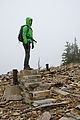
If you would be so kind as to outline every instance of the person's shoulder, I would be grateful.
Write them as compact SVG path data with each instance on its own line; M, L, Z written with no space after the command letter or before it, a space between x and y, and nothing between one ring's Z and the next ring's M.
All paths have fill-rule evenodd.
M23 25L23 28L28 28L27 25Z
M24 25L23 28L23 30L27 30L28 26L27 28L27 25Z

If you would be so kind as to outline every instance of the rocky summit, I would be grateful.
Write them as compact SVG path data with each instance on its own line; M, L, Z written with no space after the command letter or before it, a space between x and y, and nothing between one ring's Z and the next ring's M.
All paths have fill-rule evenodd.
M6 74L4 74L0 75L0 120L80 120L80 64L76 64L78 63L74 64L71 64L63 66L53 67L52 67L47 71L46 69L38 70L22 70L19 72L18 73L18 84L16 85L13 84L13 72L9 72Z

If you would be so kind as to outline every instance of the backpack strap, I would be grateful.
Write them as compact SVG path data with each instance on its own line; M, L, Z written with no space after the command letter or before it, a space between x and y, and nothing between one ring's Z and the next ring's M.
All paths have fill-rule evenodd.
M27 30L27 34L29 30L29 26L27 24L28 29Z

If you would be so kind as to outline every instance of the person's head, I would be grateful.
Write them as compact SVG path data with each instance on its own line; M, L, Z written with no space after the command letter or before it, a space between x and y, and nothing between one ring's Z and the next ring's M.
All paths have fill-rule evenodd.
M32 24L32 18L31 17L27 17L26 20L26 25L31 26Z
M32 19L30 19L29 22L30 25L32 25Z

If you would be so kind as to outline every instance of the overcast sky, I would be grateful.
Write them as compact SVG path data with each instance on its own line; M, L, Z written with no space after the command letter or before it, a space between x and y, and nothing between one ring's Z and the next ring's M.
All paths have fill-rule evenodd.
M24 57L24 49L21 43L19 45L17 37L20 29L20 26L25 24L25 21L26 17L32 17L33 19L33 26L32 24L34 39L36 39L38 43L36 44L34 49L32 51L31 49L31 54L30 63L31 67L35 68L35 70L38 66L38 61L40 56L40 63L43 68L44 68L46 63L49 63L51 67L52 66L57 66L61 64L61 56L65 48L66 41L70 42L71 43L73 42L75 37L77 38L77 42L80 48L80 0L0 0L0 74L5 73L12 70L12 69L16 68L19 70L23 69Z

